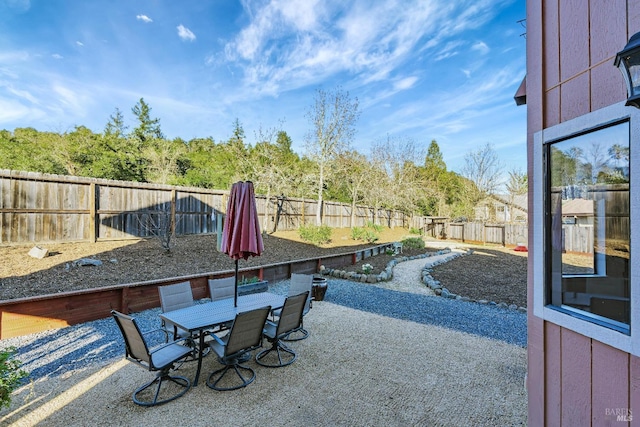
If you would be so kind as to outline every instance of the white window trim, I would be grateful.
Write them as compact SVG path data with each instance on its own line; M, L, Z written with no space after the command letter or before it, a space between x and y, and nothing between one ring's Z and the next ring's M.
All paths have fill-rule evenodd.
M633 107L627 107L622 102L598 110L538 132L534 135L533 158L533 216L531 224L533 239L533 251L531 251L533 270L533 314L540 318L634 355L640 356L640 266L638 262L640 250L640 229L639 225L640 217L640 110ZM630 214L631 220L630 253L630 298L631 302L630 313L630 335L575 317L544 304L545 293L544 250L544 193L545 189L543 155L545 141L550 141L598 127L623 118L629 118L630 134Z

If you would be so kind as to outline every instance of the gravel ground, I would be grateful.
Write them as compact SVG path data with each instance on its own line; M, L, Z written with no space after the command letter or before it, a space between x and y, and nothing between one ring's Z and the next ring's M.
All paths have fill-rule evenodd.
M339 335L346 341L325 355L326 341L295 364L305 364L303 377L298 379L288 370L287 380L303 382L313 372L316 379L296 395L314 393L314 403L304 399L291 409L277 410L283 425L353 425L355 419L377 420L371 425L478 425L526 425L526 395L523 384L526 367L526 314L498 307L434 297L419 281L420 270L431 260L427 258L399 263L393 281L370 285L329 278L325 301L315 303L304 325L312 332L311 338L300 343L333 336L338 325L347 326ZM48 332L0 341L0 347L15 346L19 349L18 357L31 374L32 390L22 389L10 411L0 411L0 422L12 420L22 399L48 399L70 389L87 375L82 372L113 372L131 364L121 364L124 353L121 336L114 321L110 318ZM95 425L126 425L165 422L173 416L171 412L162 415L159 408L144 412L130 402L130 393L144 378L127 386L122 384L145 373L135 366L122 378L99 385L117 389L97 393L117 394L118 411L108 401L98 409L72 398L50 418L46 416L39 425L82 425L88 419L81 413L88 410ZM256 408L261 408L266 395L260 397L252 406L250 394L244 396L246 406L241 420L224 420L225 425L256 424L265 413L254 414ZM158 327L159 308L134 314L144 331ZM200 385L186 397L177 401L181 405L191 405L194 399L210 400L210 390ZM194 419L180 415L180 422L185 425L207 425L200 410ZM270 284L270 292L286 294L289 281ZM321 323L334 321L324 316L346 316L323 333ZM394 369L388 370L388 358L394 358ZM421 378L419 385L410 379L414 374ZM335 373L354 364L350 371L340 374ZM408 376L403 373L403 364L413 373ZM330 371L315 372L326 364ZM245 390L259 390L259 385L252 385ZM274 385L266 384L270 396ZM314 317L317 312L325 313L322 318ZM36 425L28 421L15 425ZM399 364L406 354L410 358Z
M425 294L398 291L380 286L374 286L343 280L329 279L325 301L362 311L423 324L439 326L505 342L526 348L526 314L498 307L446 299ZM113 319L107 318L61 329L43 332L26 336L0 340L0 348L15 346L18 350L17 359L22 361L25 369L30 372L32 380L51 375L55 376L96 364L100 365L122 357L124 353L121 335ZM160 309L156 308L134 314L144 332L158 327ZM285 295L289 282L281 281L269 286L269 291ZM158 333L154 342L159 343L165 337ZM414 288L427 289L416 280ZM425 264L425 260L419 260L421 266Z
M429 315L417 322L376 314L380 307L349 308L327 301L316 302L305 319L305 327L311 332L308 339L291 344L299 356L295 363L282 369L267 369L259 366L252 360L246 363L256 371L256 380L246 388L232 392L215 392L202 383L192 388L182 398L159 407L142 408L130 401L133 390L151 378L152 374L123 359L121 354L104 366L91 365L59 375L40 379L18 391L12 408L0 412L0 424L19 426L96 426L167 425L207 426L214 422L220 425L257 425L276 421L280 426L347 426L360 425L394 427L421 426L527 426L527 394L523 383L526 370L526 349L503 341L459 331L454 328L465 328L464 322L456 322L447 327L433 325ZM420 306L424 297L435 303L429 309L443 309L450 304L464 317L471 304L418 295L416 302ZM348 283L340 284L332 281L326 296L336 297L346 291L369 296L371 289ZM487 321L503 322L506 311L497 307L484 307L478 315ZM215 358L208 356L203 360L203 375L220 367ZM177 372L192 379L196 364L186 363ZM380 292L390 304L400 303L392 291Z

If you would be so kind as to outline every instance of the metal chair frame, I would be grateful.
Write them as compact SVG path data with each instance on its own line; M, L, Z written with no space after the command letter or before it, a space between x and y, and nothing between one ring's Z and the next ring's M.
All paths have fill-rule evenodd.
M161 305L161 309L163 313L193 306L195 302L193 296L190 281L161 286L159 286L158 291ZM162 320L162 328L166 335L166 342L169 342L169 337L171 333L174 340L178 338L185 338L190 346L198 351L202 350L198 348L199 336L180 329L173 325L168 325ZM197 354L190 358L184 361L189 362L197 360ZM203 355L206 356L209 351L209 346L203 349Z
M245 356L250 352L262 346L262 333L268 315L271 310L270 306L236 314L229 333L223 337L212 335L213 340L209 344L210 348L218 355L218 361L225 366L211 373L207 380L207 386L215 390L222 391L234 390L245 387L254 381L256 374L253 368L240 364L247 360ZM226 387L218 385L232 368L240 380L239 384ZM241 371L249 374L246 378Z
M180 343L186 341L186 337L149 349L144 336L150 333L160 331L160 329L145 332L141 332L135 318L121 313L113 309L111 312L123 336L125 344L125 358L130 361L150 371L158 371L154 379L138 388L133 392L132 399L136 404L143 406L156 406L172 401L185 394L191 387L190 380L182 376L170 376L170 371L174 369L177 362L193 354L193 349ZM164 381L172 382L183 388L180 392L164 399L158 400ZM153 386L157 386L152 400L143 400L139 395Z
M292 296L307 291L309 292L303 311L303 316L299 327L292 331L281 340L289 342L304 340L308 337L309 333L304 327L304 317L311 310L313 299L311 293L313 285L313 275L294 273L291 275L290 284L288 292L288 296ZM274 314L278 317L279 311L276 310Z
M265 327L263 334L271 344L271 347L260 352L256 356L256 362L262 366L275 368L282 367L292 364L297 358L297 353L292 349L283 343L283 339L300 327L302 321L303 311L309 292L305 292L294 296L287 297L277 322L267 321ZM271 363L266 360L267 356L274 352L277 356L277 363ZM283 352L288 356L288 360L283 360Z

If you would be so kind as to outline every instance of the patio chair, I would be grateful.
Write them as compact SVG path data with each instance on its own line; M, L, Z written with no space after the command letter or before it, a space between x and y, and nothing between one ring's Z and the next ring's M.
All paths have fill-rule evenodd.
M175 284L167 285L158 287L161 305L162 313L176 310L194 305L194 300L190 282L186 281ZM198 347L199 337L196 333L195 335L187 331L183 330L172 324L166 324L163 319L162 327L166 335L166 342L170 341L168 336L172 335L174 340L178 338L185 338L187 345L200 351ZM192 361L197 360L197 353L194 353L193 357L185 359L185 361ZM210 350L208 346L203 349L203 356L206 356Z
M307 314L312 306L312 298L311 294L313 285L313 275L294 273L291 275L290 284L288 292L288 296L297 295L308 291L308 296L303 309L303 319ZM302 319L299 327L293 331L282 340L285 341L297 341L305 339L308 337L308 331L304 327ZM274 310L273 315L277 317L280 316L280 310Z
M134 318L113 310L111 312L123 336L125 344L125 355L126 359L135 363L150 371L158 371L157 376L151 381L135 390L132 396L134 403L143 406L153 406L163 404L173 400L185 394L192 385L186 377L170 375L170 371L174 368L174 364L189 356L193 353L193 349L180 343L186 339L181 338L150 349L143 336L156 331L150 331L143 335ZM156 386L153 392L152 386Z
M235 294L235 277L235 276L217 279L209 279L208 284L210 296L212 301L215 301L227 298L233 298Z
M183 308L192 306L194 304L194 300L190 282L186 281L180 283L162 286L158 286L158 290L161 304L161 309L163 313L176 310ZM190 336L189 331L179 330L173 325L166 325L163 319L162 326L166 332L168 341L169 334L173 334L173 339L180 337L186 337Z
M216 279L209 279L208 282L209 293L212 301L216 301L228 298L232 298L235 296L235 292L236 280L234 276L224 278ZM215 332L219 332L227 330L231 327L231 323L227 323L219 326Z
M272 345L271 348L263 350L256 355L256 362L261 365L267 367L283 367L289 365L295 361L297 357L296 352L283 343L283 339L293 331L300 327L302 320L302 315L305 303L308 297L308 291L301 294L287 297L277 322L269 321L266 322L263 334ZM284 361L282 352L286 353L287 357ZM277 357L277 361L270 360L275 358L274 353Z
M225 366L211 373L207 380L207 386L215 390L224 391L233 390L245 387L255 379L256 375L254 370L247 366L241 365L246 354L262 346L262 332L271 307L269 306L237 314L232 324L230 332L222 338L212 334L213 340L209 342L210 349L218 355L218 361ZM232 368L241 382L229 380L225 383L230 385L220 385L221 381ZM249 373L249 377L242 376L241 371Z

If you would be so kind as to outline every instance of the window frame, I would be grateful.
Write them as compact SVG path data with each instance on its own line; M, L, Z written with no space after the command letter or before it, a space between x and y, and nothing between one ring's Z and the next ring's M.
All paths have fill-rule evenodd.
M629 332L625 333L594 321L593 317L581 316L578 310L562 310L555 306L545 304L547 286L548 270L546 248L546 175L544 158L547 144L579 134L597 130L617 122L628 120L629 124L630 168L630 217L635 219L640 211L640 201L638 196L640 185L640 150L634 141L640 141L640 109L627 107L621 102L542 130L533 135L533 169L532 180L533 186L531 195L533 208L531 225L533 249L529 254L532 258L533 298L533 315L624 351L640 356L640 331L636 331L640 322L640 269L637 265L640 231L632 219L630 226L630 319Z

